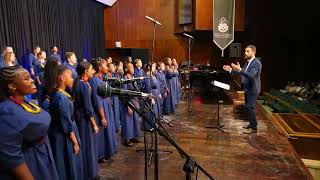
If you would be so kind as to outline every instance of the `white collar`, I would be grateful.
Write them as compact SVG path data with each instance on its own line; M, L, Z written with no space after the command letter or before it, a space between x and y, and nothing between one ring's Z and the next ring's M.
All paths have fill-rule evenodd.
M255 57L256 56L253 57L249 60L247 60L249 64L250 63L252 62L252 61Z

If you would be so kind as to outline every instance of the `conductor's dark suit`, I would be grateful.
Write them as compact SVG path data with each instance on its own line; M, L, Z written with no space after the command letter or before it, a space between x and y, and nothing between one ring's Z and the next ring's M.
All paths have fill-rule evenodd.
M254 58L249 65L247 68L248 64L248 60L245 64L243 68L239 72L235 71L230 72L233 74L240 74L241 76L241 80L242 84L245 94L245 99L246 107L248 112L248 116L250 123L249 122L249 127L253 129L257 129L257 125L255 109L255 104L258 96L261 90L261 84L260 77L262 66L261 62L258 59Z

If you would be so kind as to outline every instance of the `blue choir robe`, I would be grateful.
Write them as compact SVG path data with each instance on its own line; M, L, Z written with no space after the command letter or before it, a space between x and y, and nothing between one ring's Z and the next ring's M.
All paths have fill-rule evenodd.
M91 99L92 90L88 82L79 79L79 83L75 90L75 109L76 121L78 128L80 136L82 147L82 152L84 175L84 179L90 179L94 178L98 176L98 152L97 137L94 133L93 127L90 121L90 117L96 117L92 106Z
M52 57L53 57L57 59L60 64L62 64L61 56L58 54L54 54L54 53L49 56Z
M134 72L134 76L135 78L140 77L144 77L145 73L143 69L141 68L135 68ZM138 86L139 90L140 90L144 89L144 85L143 81L139 81L137 82Z
M120 111L120 104L119 97L117 96L111 96L112 103L112 107L114 112L114 116L115 128L117 131L120 131L120 120L121 116ZM115 74L108 74L108 78L117 78L117 79L119 78L117 73L113 73ZM116 86L113 88L120 88L120 86Z
M145 87L144 92L150 94L151 94L154 96L153 100L149 99L148 98L148 103L151 107L153 111L157 117L161 115L161 113L160 96L161 96L159 83L155 76L150 76L150 74L147 74L144 76L148 78L144 80ZM149 107L145 107L146 111L146 119L143 123L144 127L144 129L149 130L152 128L152 124L149 124L152 122L156 120L153 113L147 108Z
M173 70L173 82L174 86L175 100L176 105L179 103L180 99L180 84L179 73L176 69L174 72Z
M75 80L78 76L76 69L77 65L78 64L74 65L69 64L66 60L63 64L63 65L72 71L72 78Z
M105 83L98 75L95 75L89 82L92 88L92 101L93 107L95 111L95 119L99 127L98 142L98 159L100 160L106 158L104 157L108 157L110 158L116 154L118 150L116 141L116 137L114 119L114 114L113 109L111 103L112 103L110 98L108 97L102 97L97 94L97 88ZM107 120L107 127L103 128L100 115L98 111L99 108L102 108L105 114L104 114Z
M3 64L3 57L0 53L0 65Z
M47 133L51 120L49 113L41 109L41 113L35 114L26 111L22 107L9 99L0 102L0 175L0 179L16 179L8 174L9 171L24 163L25 163L35 180L59 180L58 176ZM30 100L26 99L24 100L28 102Z
M167 84L166 81L166 77L165 73L159 70L158 70L155 76L156 76L160 90L159 90L162 97L160 101L161 111L161 115L163 112L163 104L166 92L168 97L167 89L168 90Z
M165 73L167 88L168 86L169 91L168 95L165 97L164 98L163 109L163 113L166 114L171 114L175 113L175 107L176 105L175 100L176 102L175 94L175 90L173 81L172 76L173 78L173 72L166 70Z
M0 55L0 68L6 67L5 66L5 64L3 60L4 60L2 55Z
M135 138L138 138L140 135L140 130L139 117L137 113L133 110L132 109L133 113L131 116L128 111L128 107L125 101L127 100L123 100L122 105L123 117L121 127L121 136L123 140L127 140ZM135 90L135 89L132 84L123 84L123 89L131 90ZM133 98L131 98L130 100L136 107L140 107L139 106L137 99ZM125 77L124 75L124 79L131 79L130 75L126 75Z
M42 102L41 98L43 94L43 90L44 76L44 66L42 66L40 60L38 60L34 62L33 67L33 68L35 75L36 78L39 78L41 84L40 85L36 79L35 81L35 85L37 89L36 97L39 99L39 104L41 107L41 102Z
M58 91L52 95L50 106L50 112L52 119L49 132L49 137L53 155L56 163L56 166L59 177L60 180L80 180L84 179L83 174L83 169L81 149L81 143L79 134L77 126L75 122L74 113L74 109L73 102L65 95L59 91ZM80 147L80 150L78 154L74 154L73 142L69 136L72 131L75 135L77 140Z
M38 60L36 56L32 53L31 52L28 56L28 59L25 65L25 68L30 72L31 72L31 68L33 68L33 67L36 63Z

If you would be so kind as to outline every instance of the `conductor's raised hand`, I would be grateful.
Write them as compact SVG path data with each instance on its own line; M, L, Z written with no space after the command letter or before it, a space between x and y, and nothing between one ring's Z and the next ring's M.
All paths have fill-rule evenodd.
M229 72L233 69L228 65L224 65L223 68L225 71L229 71Z
M234 71L240 71L241 69L239 62L237 62L237 64L232 63L231 66Z

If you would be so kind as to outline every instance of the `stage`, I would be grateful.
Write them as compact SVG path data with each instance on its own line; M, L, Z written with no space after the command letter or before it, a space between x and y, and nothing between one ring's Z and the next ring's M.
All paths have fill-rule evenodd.
M207 98L202 98L197 95L192 103L193 114L186 111L187 101L181 101L176 115L167 116L166 119L171 120L174 127L170 127L163 124L181 147L190 155L208 172L216 179L226 180L243 179L243 180L254 179L285 179L296 180L311 179L311 176L289 143L286 137L280 135L275 127L263 112L262 108L258 105L257 111L258 129L258 133L250 135L242 134L243 126L247 124L246 120L238 119L234 119L232 111L232 106L227 99L224 104L220 106L220 120L221 124L225 125L224 129L225 133L212 129L205 128L207 125L216 125L217 111L217 105L209 102ZM143 149L143 134L141 134L141 143L134 147L124 147L122 144L118 153L111 164L100 164L100 174L103 179L126 180L144 180L144 152L136 152L136 149ZM159 137L159 150L172 150L173 154L159 153L159 179L168 180L175 179L179 180L185 179L184 172L182 169L185 162L178 153L164 138ZM149 174L148 179L154 179L153 174L154 163L148 168ZM198 174L198 179L208 179L200 170ZM195 179L195 172L192 179Z

